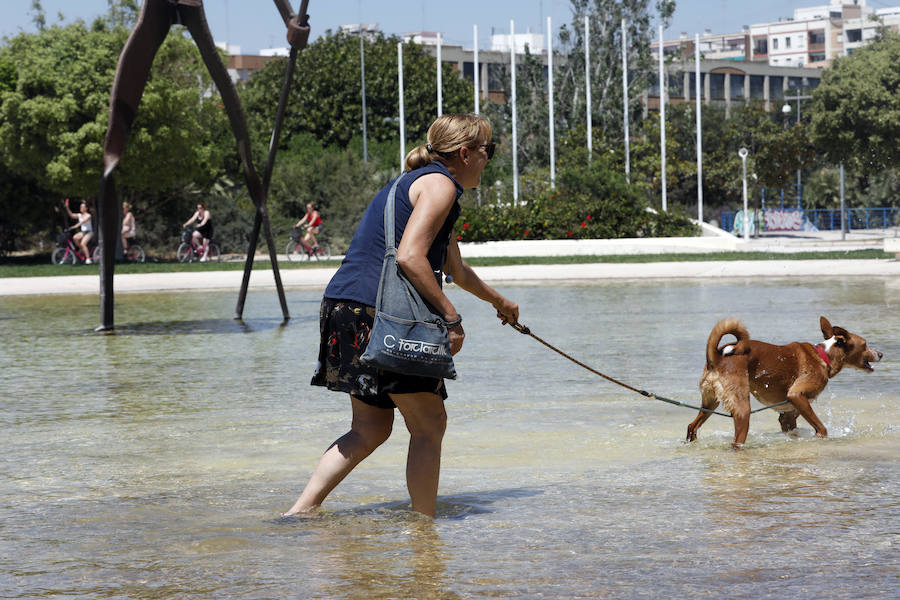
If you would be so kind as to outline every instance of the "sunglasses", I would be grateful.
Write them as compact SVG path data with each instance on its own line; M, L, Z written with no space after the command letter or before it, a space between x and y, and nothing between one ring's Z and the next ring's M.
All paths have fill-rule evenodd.
M497 145L497 143L493 142L488 143L482 144L478 147L481 147L485 148L488 160L492 159Z

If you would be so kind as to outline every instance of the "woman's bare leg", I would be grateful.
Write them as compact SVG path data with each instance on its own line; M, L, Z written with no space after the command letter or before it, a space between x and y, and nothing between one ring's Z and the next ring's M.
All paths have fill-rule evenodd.
M362 460L368 456L390 436L393 423L394 414L392 409L385 409L371 406L351 396L353 413L351 429L331 445L322 456L319 463L305 488L296 502L283 516L290 516L307 511L322 504L328 495Z
M420 393L416 394L392 394L391 398L395 403L405 420L410 436L407 465L407 483L413 510L433 518L435 513L440 470L442 440L446 427L447 417L443 400L439 395L431 393Z
M92 259L89 249L89 244L92 237L92 233L85 233L79 241L79 244L85 256L85 261L88 261Z

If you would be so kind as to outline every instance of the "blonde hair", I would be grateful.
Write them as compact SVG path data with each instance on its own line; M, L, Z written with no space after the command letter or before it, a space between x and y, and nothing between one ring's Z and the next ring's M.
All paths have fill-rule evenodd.
M123 208L123 212L127 213L128 212L132 209L132 205L128 202L123 202L122 204Z
M409 152L405 158L405 170L410 171L428 165L435 161L446 162L453 153L464 147L473 148L482 143L486 143L490 141L492 130L490 122L484 117L474 114L449 114L437 118L428 129L426 140L426 144L418 146Z

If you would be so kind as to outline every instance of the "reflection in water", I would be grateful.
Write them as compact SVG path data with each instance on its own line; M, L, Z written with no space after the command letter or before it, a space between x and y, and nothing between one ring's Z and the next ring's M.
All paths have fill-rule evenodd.
M116 335L197 335L247 333L280 327L286 327L292 322L278 319L244 321L232 319L204 319L189 321L163 321L127 324L117 327L114 331Z
M0 549L0 597L82 596L86 597L455 598L883 597L896 587L896 503L900 493L900 465L896 462L900 407L891 361L900 351L896 290L874 278L833 281L630 282L514 287L500 291L519 302L524 321L540 336L607 374L695 404L707 334L719 317L738 315L756 337L777 343L817 339L819 314L854 328L887 355L872 374L849 373L830 383L815 405L831 436L818 441L803 421L795 436L784 436L771 413L754 414L745 450L730 451L733 422L718 416L707 422L697 443L683 444L684 428L695 412L649 400L605 382L504 326L477 300L451 286L447 291L467 320L467 345L456 358L460 379L449 383L448 415L437 517L433 522L410 512L404 474L407 440L402 428L348 477L313 518L286 521L276 518L349 417L346 397L309 386L318 346L318 291L290 291L292 319L283 325L272 293L251 294L254 318L232 321L234 293L127 294L116 300L125 321L110 335L96 335L83 324L96 322L95 297L0 298L4 367L0 372Z

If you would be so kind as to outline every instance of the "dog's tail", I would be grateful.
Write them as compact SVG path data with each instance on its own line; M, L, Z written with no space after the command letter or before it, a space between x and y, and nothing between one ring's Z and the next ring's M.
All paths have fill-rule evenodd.
M720 320L714 327L709 335L706 352L707 367L714 370L722 357L726 355L740 355L748 352L750 337L747 329L739 320L732 318ZM726 335L732 335L736 338L736 342L719 347L721 338Z

